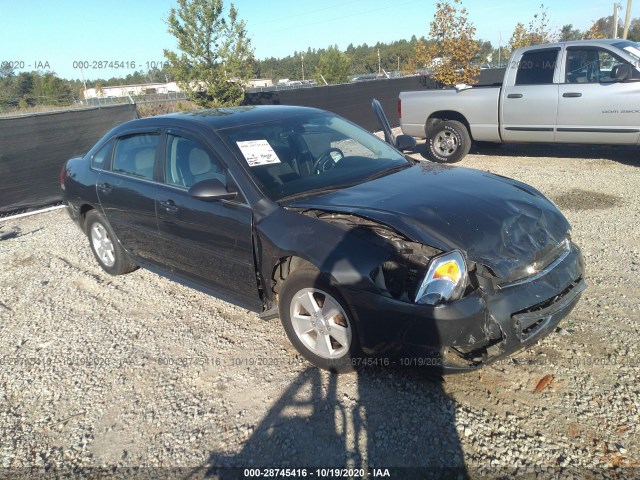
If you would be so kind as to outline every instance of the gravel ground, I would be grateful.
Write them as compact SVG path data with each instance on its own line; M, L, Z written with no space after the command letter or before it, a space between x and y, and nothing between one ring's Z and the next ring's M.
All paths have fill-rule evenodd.
M461 165L509 176L534 185L558 204L573 225L573 237L586 256L589 286L574 312L561 323L561 328L542 342L508 360L473 373L431 379L425 372L372 367L355 374L336 376L313 368L296 354L277 320L263 322L254 314L142 270L120 277L109 277L97 266L85 237L61 210L0 223L4 229L19 225L22 234L0 242L0 463L0 476L14 476L38 468L60 473L86 467L85 473L108 472L181 478L232 475L216 467L329 467L372 468L426 467L434 470L391 470L393 478L450 474L458 477L513 476L580 478L631 478L640 476L640 371L639 274L640 187L638 148L509 146L473 150ZM533 392L544 376L551 381L542 391Z

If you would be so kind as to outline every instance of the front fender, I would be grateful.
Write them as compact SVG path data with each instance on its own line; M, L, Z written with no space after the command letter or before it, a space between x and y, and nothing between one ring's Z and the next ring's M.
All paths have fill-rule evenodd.
M367 241L352 231L346 231L331 223L279 207L275 209L268 215L256 220L254 224L256 244L256 257L257 267L262 278L268 284L272 278L274 269L283 257L297 256L311 263L323 273L330 275L339 285L373 292L378 290L368 274L391 257L391 252ZM265 288L264 294L268 300L273 301L272 288Z

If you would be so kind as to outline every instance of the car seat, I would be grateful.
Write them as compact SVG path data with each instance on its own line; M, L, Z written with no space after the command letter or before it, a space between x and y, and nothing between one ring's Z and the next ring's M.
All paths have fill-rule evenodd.
M208 154L203 150L197 147L193 147L190 152L188 159L188 167L189 175L187 175L189 181L188 185L192 185L203 180L212 179L217 179L224 185L226 185L226 177L222 171L217 165L213 164Z
M153 175L156 152L155 148L145 148L135 153L134 160L135 174L145 178L152 179Z

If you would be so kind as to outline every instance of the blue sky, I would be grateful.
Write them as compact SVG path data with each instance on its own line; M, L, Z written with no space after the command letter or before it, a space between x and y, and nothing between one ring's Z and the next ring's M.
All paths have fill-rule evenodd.
M80 78L84 74L85 79L107 78L132 73L133 69L98 68L98 61L136 62L136 69L146 69L146 62L163 61L163 48L175 49L175 41L167 31L165 20L170 9L178 3L174 0L88 1L0 0L0 61L24 62L24 70L31 70L38 66L48 68L64 78ZM323 48L334 44L343 49L350 44L386 42L428 34L429 23L435 11L435 0L326 0L320 3L295 0L235 0L241 19L245 19L257 58L282 57L309 48ZM517 21L527 24L539 10L541 0L462 0L470 19L477 28L477 37L489 41L496 47L501 37L503 45L507 42ZM546 2L551 29L556 30L568 22L583 30L591 26L592 22L613 12L613 3L609 0L555 0ZM632 18L640 17L640 0L636 0L631 12ZM92 68L81 71L73 65L79 61L90 62ZM622 7L620 15L624 17L627 2L621 0Z

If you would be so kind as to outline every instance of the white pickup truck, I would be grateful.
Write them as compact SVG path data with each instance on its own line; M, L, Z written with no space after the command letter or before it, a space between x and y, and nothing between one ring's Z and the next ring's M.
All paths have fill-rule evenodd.
M592 144L638 144L640 140L640 44L620 39L575 41L526 47L515 50L506 69L502 85L472 87L462 84L450 89L400 92L398 107L401 128L404 134L426 139L429 153L433 160L441 162L458 162L469 152L471 142L522 143L534 142Z

